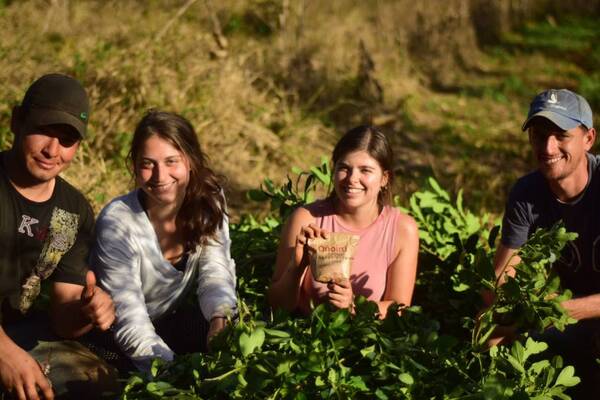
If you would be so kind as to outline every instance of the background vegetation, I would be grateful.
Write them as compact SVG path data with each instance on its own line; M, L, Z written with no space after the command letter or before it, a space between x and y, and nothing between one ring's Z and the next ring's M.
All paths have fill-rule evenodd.
M308 167L330 153L334 141L349 127L367 122L379 125L391 136L397 155L396 171L400 177L396 189L403 202L432 175L454 194L461 186L472 209L500 212L507 191L515 178L529 170L527 141L520 129L531 96L548 87L567 87L585 94L597 111L600 104L600 61L598 17L599 1L539 1L461 0L412 2L403 0L337 1L291 0L81 1L56 0L4 1L0 1L0 148L6 149L12 140L9 125L11 107L19 102L28 84L43 73L59 71L76 76L84 83L92 99L91 134L66 177L89 196L96 210L132 185L124 160L134 125L148 108L155 107L180 112L193 121L216 170L226 176L231 209L235 217L246 211L257 211L261 206L246 200L245 192L268 177L280 183L292 166Z

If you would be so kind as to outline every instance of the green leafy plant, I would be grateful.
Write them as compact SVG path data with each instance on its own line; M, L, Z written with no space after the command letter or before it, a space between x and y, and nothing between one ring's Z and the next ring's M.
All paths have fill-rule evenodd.
M486 281L487 288L494 291L496 299L492 306L481 315L479 328L474 332L474 339L480 346L488 338L497 324L510 325L521 331L534 330L540 332L551 326L563 331L566 325L577 322L570 318L560 303L571 298L569 290L561 291L559 276L550 268L551 264L560 258L560 253L566 244L576 238L577 234L568 232L560 223L549 230L537 230L518 253L522 261L515 267L517 275L511 276L504 272L495 282ZM498 281L503 279L507 280L500 286Z
M239 289L239 322L229 324L211 343L211 353L182 355L169 364L156 359L149 377L137 373L130 378L123 394L124 399L183 398L286 399L334 398L339 399L569 399L565 391L579 382L572 366L564 366L560 357L545 358L547 345L527 337L508 346L487 349L483 344L505 315L513 315L515 324L523 331L540 330L551 324L559 328L570 322L559 303L570 295L561 292L558 278L550 272L550 266L566 243L575 237L559 226L546 231L538 231L520 252L521 262L516 276L500 286L493 270L492 261L498 226L490 223L489 217L478 218L463 207L461 194L454 200L431 178L428 189L414 194L407 210L419 222L421 238L420 269L414 306L400 310L399 305L392 305L385 319L377 318L377 305L361 297L357 299L355 313L333 309L327 304L318 305L308 317L270 311L264 299L272 271L280 228L293 209L312 200L317 185L330 185L330 171L325 163L307 172L295 171L296 177L278 188L267 179L261 190L250 193L252 199L270 201L273 213L261 221L248 215L231 227L233 256L237 262ZM493 291L499 301L481 314L477 322L475 317L482 306L480 292L483 288Z
M307 171L303 171L298 168L293 168L292 172L297 176L293 179L287 176L287 182L278 188L271 179L265 178L260 188L248 191L248 196L251 200L258 201L270 201L272 211L278 210L278 215L281 220L285 220L296 207L306 204L314 201L314 192L316 188L323 185L329 189L332 182L329 161L323 157L320 166L312 167Z

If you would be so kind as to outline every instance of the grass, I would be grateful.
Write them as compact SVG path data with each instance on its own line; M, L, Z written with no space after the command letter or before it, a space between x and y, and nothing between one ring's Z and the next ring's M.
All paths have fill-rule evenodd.
M389 133L397 156L396 171L399 177L396 192L404 200L431 175L453 191L463 188L470 208L501 213L506 193L516 178L531 169L526 138L520 129L531 96L548 87L569 87L586 95L595 109L600 108L600 50L595 46L600 32L594 16L533 21L507 34L501 43L482 49L475 48L468 28L458 26L447 39L435 36L435 28L448 23L443 10L430 10L424 4L412 8L400 2L354 2L349 0L327 3L268 0L194 2L178 16L186 2L143 1L71 2L60 0L49 2L0 2L0 79L3 83L3 95L0 101L0 149L9 147L12 137L8 129L11 109L32 79L46 72L59 71L77 76L88 89L92 103L90 134L66 176L89 197L97 212L108 201L132 187L124 160L134 126L148 108L160 108L180 112L195 124L202 144L214 168L226 177L231 214L260 211L261 206L248 201L244 193L267 177L281 182L293 165L303 168L319 163L321 155L328 155L339 134L359 123L376 123ZM424 26L411 17L415 12L430 16ZM438 82L431 76L449 70L446 79ZM424 42L433 55L417 51Z
M526 115L530 99L542 90L552 87L566 87L585 95L594 110L599 110L600 76L596 71L600 65L595 58L597 50L594 45L600 36L600 29L593 18L587 19L580 17L561 20L547 19L537 23L532 22L506 36L500 44L484 49L480 61L481 71L465 74L457 85L460 89L453 93L429 93L425 100L414 95L406 105L407 130L417 138L411 141L415 159L420 159L440 181L455 191L462 187L470 204L491 212L500 213L510 187L518 177L535 167L530 158L527 137L519 128ZM420 181L424 174L415 174L414 179Z

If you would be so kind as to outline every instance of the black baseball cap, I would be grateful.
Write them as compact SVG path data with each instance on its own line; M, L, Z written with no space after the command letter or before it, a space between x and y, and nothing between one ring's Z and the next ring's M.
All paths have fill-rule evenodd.
M24 97L21 106L24 111L25 124L30 127L38 127L47 125L64 124L71 126L78 132L81 138L85 138L89 114L89 101L85 90L81 84L75 79L65 75L53 73L42 76L30 85Z

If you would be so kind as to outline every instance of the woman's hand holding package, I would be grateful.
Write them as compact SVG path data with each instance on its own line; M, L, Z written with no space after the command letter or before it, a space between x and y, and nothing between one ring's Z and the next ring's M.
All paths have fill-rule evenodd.
M331 304L336 307L341 309L344 308L353 309L354 294L352 288L350 281L347 279L341 281L337 283L333 282L329 282L328 285L329 292L328 293L328 299Z
M295 252L294 250L292 261L292 266L303 270L310 265L310 261L309 252L314 249L310 248L309 239L321 238L328 239L328 232L320 228L314 224L310 224L301 227L300 233L296 237Z

